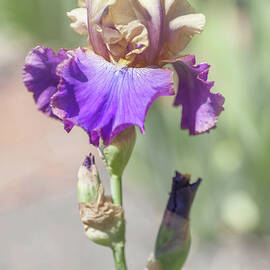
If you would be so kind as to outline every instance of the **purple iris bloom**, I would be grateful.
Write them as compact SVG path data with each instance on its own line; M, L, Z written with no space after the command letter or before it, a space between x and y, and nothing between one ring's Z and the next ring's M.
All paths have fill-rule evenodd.
M114 137L124 129L130 126L137 125L144 134L144 124L147 113L153 102L161 96L167 96L174 95L173 70L163 67L167 64L172 64L179 78L174 104L176 106L182 105L182 112L181 129L188 129L191 135L199 134L214 128L218 117L223 108L224 98L219 94L210 93L214 83L206 81L210 65L205 63L196 65L194 55L175 57L187 46L193 35L201 32L205 24L205 15L195 13L186 0L139 0L135 1L113 0L104 1L100 0L85 1L81 0L78 7L67 14L72 20L71 27L80 34L88 34L89 47L72 50L60 50L56 55L51 49L39 46L32 50L27 57L23 73L23 80L28 90L32 92L38 108L49 116L56 117L63 121L65 129L69 132L75 125L79 126L87 132L93 145L98 146L101 137L105 145L110 144Z

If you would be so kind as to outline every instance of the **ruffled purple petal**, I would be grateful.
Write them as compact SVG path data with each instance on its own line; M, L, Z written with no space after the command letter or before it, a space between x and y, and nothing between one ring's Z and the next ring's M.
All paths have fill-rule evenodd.
M178 91L174 102L174 106L182 105L182 113L181 128L189 130L190 135L197 135L206 132L215 127L219 115L223 110L224 99L223 95L211 93L211 89L214 85L214 82L209 82L207 81L210 65L206 63L196 65L195 55L188 55L170 61L173 65L177 73L179 79L178 86Z
M59 82L60 78L56 73L56 69L59 64L66 58L66 53L63 49L59 50L58 55L55 54L52 49L40 46L38 46L31 51L26 58L24 67L23 72L23 81L28 90L33 93L33 96L39 110L43 111L47 116L56 117L52 112L50 104L50 100L52 96L57 90L57 86Z
M129 126L136 125L144 132L144 123L147 112L152 103L160 96L174 95L172 76L172 71L164 69L144 68L123 68L108 62L101 57L91 52L85 53L82 49L78 49L69 53L72 57L59 67L58 73L61 77L61 81L58 87L59 91L52 97L53 112L62 119L67 129L73 124L77 125L86 130L89 135L91 144L98 146L100 137L103 139L104 144L109 144L116 135Z

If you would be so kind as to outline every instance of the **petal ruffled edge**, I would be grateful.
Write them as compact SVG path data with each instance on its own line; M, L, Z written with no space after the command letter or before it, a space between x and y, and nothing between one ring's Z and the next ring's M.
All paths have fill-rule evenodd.
M37 46L29 52L25 60L25 64L22 72L22 76L23 82L28 90L33 93L33 96L38 109L44 112L48 116L56 118L52 111L50 104L50 100L52 96L57 90L57 86L60 79L56 73L57 66L66 58L66 50L60 49L56 55L52 49L42 46Z
M65 60L62 64L58 66L57 73L61 78L58 88L58 92L52 97L53 112L63 121L66 130L70 131L74 124L81 127L88 133L90 139L90 143L96 146L99 146L99 138L103 139L104 144L108 144L112 141L114 137L127 127L135 125L139 127L142 133L144 133L144 123L148 110L156 99L161 96L165 96L174 95L173 82L172 78L173 72L168 69L132 68L124 68L119 71L119 67L108 62L101 57L92 52L86 53L80 48L73 51L68 51L69 59ZM152 94L145 98L145 92L141 91L141 100L144 100L145 104L139 115L132 115L129 110L131 106L123 106L124 102L125 94L119 98L114 100L113 106L117 105L119 99L119 105L116 109L112 109L109 105L105 110L113 114L101 114L105 111L103 101L99 104L89 104L89 102L80 98L90 95L94 95L110 97L110 91L117 93L116 88L108 90L103 86L96 86L104 90L94 89L93 85L99 85L91 82L92 78L87 78L87 72L94 74L99 73L104 77L104 73L106 70L112 73L105 76L115 81L114 73L119 72L125 74L116 79L121 81L121 85L130 86L130 81L125 81L129 76L136 77L136 71L139 77L145 75L143 72L148 73L147 81L150 83L148 87L152 87ZM101 118L97 120L98 124L93 124L92 119L96 117L97 113L92 112L91 117L88 110L86 114L85 104L92 108L95 106L99 108L99 112ZM154 71L155 76L163 74L163 79L159 77L158 81L151 83L155 86L149 86L152 79L152 75L149 71ZM140 95L138 88L133 92L128 92L128 99L132 98L132 94ZM103 71L98 71L99 67L95 66L96 62L105 67ZM86 76L85 80L77 80L81 76ZM80 93L77 91L85 91L88 86L88 90L84 93ZM83 87L82 88L82 83L86 83ZM161 85L162 89L157 88ZM94 90L98 92L93 94ZM83 70L77 71L78 68ZM70 84L72 86L69 90ZM165 82L165 76L167 79Z
M172 63L178 76L178 90L174 102L174 106L182 105L182 112L181 129L188 129L190 135L195 135L208 132L213 128L215 128L220 114L224 109L223 105L225 100L221 94L217 93L211 93L211 89L214 85L214 82L207 82L210 65L206 63L196 64L195 55L188 55L174 59L168 60L165 63Z

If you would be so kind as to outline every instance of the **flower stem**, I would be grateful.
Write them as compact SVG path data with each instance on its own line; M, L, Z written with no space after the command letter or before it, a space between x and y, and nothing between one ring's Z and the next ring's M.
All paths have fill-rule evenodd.
M123 220L123 241L120 243L116 244L113 248L113 253L116 270L127 270L125 255L125 224ZM115 205L123 206L122 205L122 180L120 176L112 175L111 178L111 188L112 200Z
M125 249L124 245L120 245L118 246L116 245L113 249L113 254L116 270L127 270L126 262L125 257Z
M122 175L130 157L135 144L136 138L136 134L134 126L127 128L117 135L109 145L105 145L101 142L99 146L99 152L101 157L104 162L108 172L110 176L112 203L117 206L122 207L123 202L122 195ZM126 262L125 257L125 225L124 214L119 224L121 229L119 231L117 237L114 242L112 246L115 264L116 270L127 270Z
M112 175L111 178L111 186L112 202L116 205L122 206L122 181L121 177L115 176L117 175Z

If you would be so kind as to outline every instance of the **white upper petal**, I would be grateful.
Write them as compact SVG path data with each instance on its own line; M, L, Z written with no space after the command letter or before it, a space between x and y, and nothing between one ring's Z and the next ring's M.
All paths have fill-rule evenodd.
M116 62L122 58L126 59L130 62L136 59L138 65L152 65L177 54L185 49L193 36L201 32L205 25L205 16L202 14L196 14L187 0L78 0L81 7L85 7L89 3L88 11L89 19L88 25L86 20L87 15L86 8L81 8L71 11L68 15L74 22L70 25L76 31L81 34L85 34L89 23L88 33L90 42L93 49L96 53Z
M138 0L138 1L140 5L144 10L142 13L143 17L143 21L142 21L146 26L148 31L149 39L149 46L145 53L146 60L150 62L150 63L154 61L154 59L158 54L161 38L161 30L163 18L163 10L162 1L158 0Z
M188 15L180 16L169 22L169 33L168 37L167 42L169 48L172 53L176 54L184 49L195 34L199 34L203 29L205 25L206 19L205 21L205 16L202 14L190 14Z
M87 9L85 8L76 8L78 9L74 9L69 12L67 12L67 16L72 20L72 23L70 25L76 32L82 35L84 34L88 34L87 21Z
M162 33L162 38L163 58L170 56L174 56L183 50L184 50L194 35L200 33L203 29L205 25L205 16L202 14L196 14L191 6L187 0L164 0L164 16Z
M81 7L86 7L86 0L78 0L78 6Z

